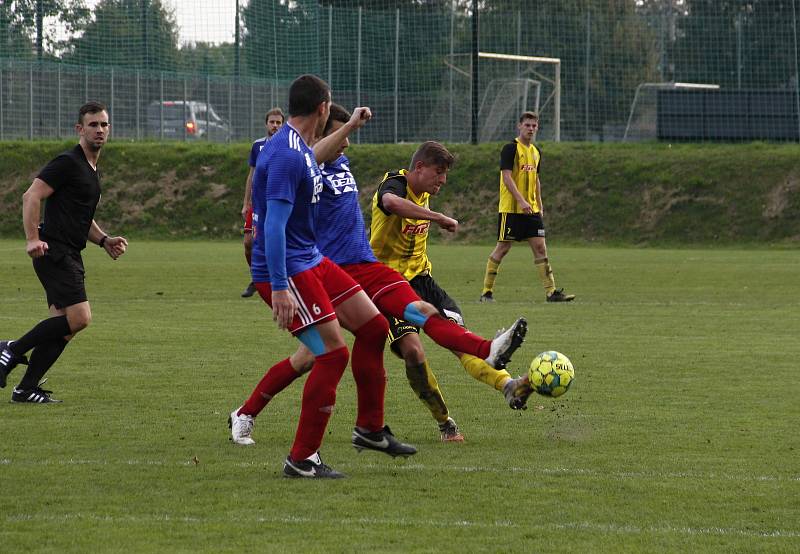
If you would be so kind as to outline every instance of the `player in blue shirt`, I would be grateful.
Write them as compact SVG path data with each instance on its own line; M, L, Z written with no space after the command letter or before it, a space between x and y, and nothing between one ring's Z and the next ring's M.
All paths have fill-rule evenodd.
M316 232L318 248L357 281L383 314L395 318L412 317L439 345L486 360L495 368L483 366L482 372L497 382L503 391L509 382L507 398L514 408L522 408L532 389L520 379L513 379L503 369L524 337L524 320L519 321L494 341L485 340L442 316L434 306L421 300L402 275L377 260L370 246L358 200L358 187L349 167L349 161L343 153L349 144L347 137L369 113L367 108L356 108L352 117L342 106L333 103L324 138L313 147L317 160L331 160L320 165L324 185L319 198ZM231 438L235 443L245 445L255 444L251 437L254 419L272 397L313 366L314 358L308 350L302 347L294 354L270 368L245 404L231 414ZM435 378L424 362L425 356L417 334L404 335L403 340L415 342L417 356L411 356L413 348L403 351L408 379L417 396L426 404L439 424L442 440L458 442L464 439L449 416Z
M251 197L252 187L252 179L258 155L266 142L278 131L283 124L285 119L283 112L280 108L276 107L268 111L265 117L265 123L267 135L254 141L251 146L248 163L249 167L244 196L243 206L241 214L244 219L244 225L243 229L244 237L244 249L245 257L249 267L251 259L252 243L252 201ZM240 296L245 298L250 297L257 292L252 280Z
M358 392L358 414L352 440L355 448L379 450L393 456L408 456L416 453L416 448L397 441L383 421L385 381L382 358L388 325L358 284L330 260L322 256L316 246L315 225L316 205L323 187L321 175L309 143L322 132L329 114L330 91L326 83L314 75L304 75L293 81L289 93L289 120L259 154L253 180L254 242L252 255L251 274L259 294L273 309L273 318L281 329L288 329L314 356L314 363L304 390L299 425L293 446L284 463L284 474L289 477L338 478L344 476L323 463L318 452L335 402L336 388L350 357L336 316L339 311L345 325L355 333L352 366Z

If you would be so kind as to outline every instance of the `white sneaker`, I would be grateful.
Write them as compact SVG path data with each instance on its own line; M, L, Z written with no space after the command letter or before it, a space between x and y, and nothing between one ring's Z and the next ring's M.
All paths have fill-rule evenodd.
M489 356L485 359L486 363L496 369L504 369L510 361L513 354L523 343L527 330L527 321L523 318L519 318L515 322L509 329L499 331L492 342Z
M249 415L237 415L238 408L230 414L229 421L229 427L231 431L231 439L235 444L244 445L252 445L256 443L251 437L253 429L254 421L253 417Z

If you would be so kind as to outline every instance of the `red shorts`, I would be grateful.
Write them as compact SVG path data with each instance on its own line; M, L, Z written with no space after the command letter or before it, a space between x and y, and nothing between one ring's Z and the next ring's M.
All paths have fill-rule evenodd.
M336 317L335 310L336 306L354 295L362 289L353 279L338 266L327 258L323 258L320 264L310 269L289 277L289 291L298 303L298 310L288 330L295 336L299 334L308 327ZM255 285L261 297L268 305L272 305L272 291L270 282L259 282Z
M410 303L419 301L420 297L412 288L407 280L395 270L380 262L370 262L372 263L351 264L345 265L341 268L350 275L364 290L379 310L385 315L401 319L403 318L405 307Z
M252 233L253 229L253 224L252 226L253 218L253 210L252 205L247 211L245 216L245 220L243 229L245 233Z

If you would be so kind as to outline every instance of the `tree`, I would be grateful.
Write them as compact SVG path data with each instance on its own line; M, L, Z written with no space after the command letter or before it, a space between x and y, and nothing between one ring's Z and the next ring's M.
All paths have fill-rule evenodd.
M234 43L211 44L203 42L181 45L178 55L178 70L185 72L200 73L210 75L234 75Z
M132 67L159 70L173 70L177 68L178 50L178 30L173 13L164 6L160 0L102 0L95 8L93 21L85 26L83 34L70 40L70 52L63 57L67 61L78 64Z
M678 21L678 31L672 55L675 65L676 80L719 84L724 87L771 88L788 86L793 82L796 71L793 48L794 40L794 24L793 1L786 0L686 0L687 14Z
M89 11L85 6L82 0L0 0L0 58L34 59L35 55L36 20L37 16L37 4L42 10L41 17L53 19L62 24L67 32L71 33L82 26L89 17ZM60 49L62 45L53 34L45 33L43 37L43 49L51 56Z

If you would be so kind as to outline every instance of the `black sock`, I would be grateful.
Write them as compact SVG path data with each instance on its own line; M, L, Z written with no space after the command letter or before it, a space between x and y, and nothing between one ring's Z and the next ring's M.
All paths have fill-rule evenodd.
M72 334L66 316L62 315L43 320L39 323L19 340L13 342L9 348L14 355L21 356L33 348L56 339L63 339L63 337Z
M62 353L69 341L59 338L36 346L30 356L27 370L22 379L18 387L21 390L28 390L37 387L43 376L52 366Z

